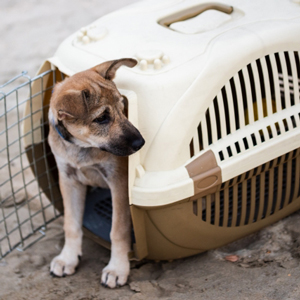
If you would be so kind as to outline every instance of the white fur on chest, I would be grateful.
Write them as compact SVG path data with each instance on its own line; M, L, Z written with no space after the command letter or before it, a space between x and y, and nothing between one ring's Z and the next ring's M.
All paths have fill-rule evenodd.
M90 166L87 166L79 168L77 168L77 172L76 173L79 181L86 185L92 186L95 187L108 188L104 175L100 170L100 165L94 165Z

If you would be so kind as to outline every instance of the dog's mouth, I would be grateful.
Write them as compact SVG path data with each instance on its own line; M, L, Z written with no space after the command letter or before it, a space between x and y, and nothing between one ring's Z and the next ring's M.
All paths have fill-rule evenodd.
M119 145L111 145L108 147L99 147L99 149L103 151L108 152L117 156L128 156L135 153L136 152L142 148L145 143L145 141L141 135L139 138L134 140L128 145L128 143L127 142L125 146L124 143Z
M136 151L129 149L114 148L110 149L109 150L103 147L100 147L100 150L106 152L110 153L117 156L128 156L135 153Z

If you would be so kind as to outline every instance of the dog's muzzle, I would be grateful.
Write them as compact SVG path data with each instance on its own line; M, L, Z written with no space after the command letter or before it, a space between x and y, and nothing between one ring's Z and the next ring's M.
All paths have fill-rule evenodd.
M132 143L131 147L135 152L141 149L145 143L145 141L141 136L139 139L135 139Z
M114 140L109 144L104 147L99 148L102 149L100 150L106 151L118 156L128 156L136 152L142 148L145 143L144 139L137 129L136 129L128 135L124 135Z

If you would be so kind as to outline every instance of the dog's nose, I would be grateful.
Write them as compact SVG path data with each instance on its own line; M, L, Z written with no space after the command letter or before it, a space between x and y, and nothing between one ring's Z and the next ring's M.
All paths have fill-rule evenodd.
M145 143L145 140L143 138L139 138L137 139L136 139L133 141L131 146L134 151L137 151L142 148L142 147Z

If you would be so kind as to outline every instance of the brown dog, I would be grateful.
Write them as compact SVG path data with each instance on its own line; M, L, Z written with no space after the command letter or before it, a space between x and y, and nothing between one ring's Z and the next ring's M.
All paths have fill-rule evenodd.
M118 68L123 65L133 68L137 62L133 59L122 59L103 63L89 70L78 73L56 85L50 102L49 119L50 126L49 143L56 160L59 172L59 182L64 204L64 220L65 244L61 253L52 260L50 269L51 274L59 277L73 274L82 254L82 223L87 185L107 188L111 189L113 210L111 236L111 258L108 265L103 269L101 283L111 288L126 284L130 269L128 254L131 248L130 232L131 226L128 198L128 182L127 173L128 163L127 156L139 150L144 144L144 140L138 130L131 124L123 113L125 97L121 95L112 81Z

